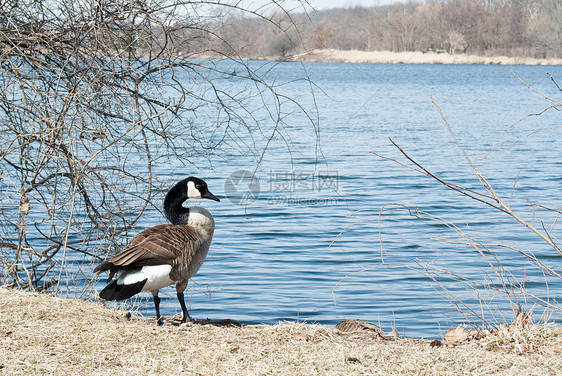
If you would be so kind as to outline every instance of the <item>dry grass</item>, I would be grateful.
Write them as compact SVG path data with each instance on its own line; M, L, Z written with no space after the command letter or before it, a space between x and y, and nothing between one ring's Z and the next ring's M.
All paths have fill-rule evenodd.
M293 56L290 60L301 61L342 62L355 63L399 63L422 64L486 64L531 65L562 65L562 59L551 58L545 59L540 59L528 57L517 57L495 56L491 57L461 54L437 53L431 52L427 53L423 53L419 51L413 52L368 51L319 49Z
M427 340L380 340L366 333L340 335L334 328L300 323L285 323L277 325L254 325L241 328L191 325L157 327L153 320L127 318L123 312L104 308L93 303L77 300L54 298L47 295L0 288L0 374L113 375L357 375L373 374L396 375L467 375L549 375L562 374L562 335L559 329L545 326L507 327L478 341L469 341L457 346L432 347Z

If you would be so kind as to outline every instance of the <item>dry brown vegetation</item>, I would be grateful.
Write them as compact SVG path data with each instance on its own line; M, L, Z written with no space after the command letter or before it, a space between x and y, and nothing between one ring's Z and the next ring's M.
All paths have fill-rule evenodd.
M370 374L403 375L435 374L444 375L474 374L483 375L553 375L562 373L562 333L558 327L534 325L527 321L517 322L479 339L458 341L453 344L443 340L440 344L420 339L382 340L365 332L348 334L339 332L334 328L302 323L281 323L277 325L249 325L240 327L220 327L209 325L173 325L171 319L162 327L157 327L152 319L129 318L125 312L106 308L96 304L79 300L56 298L43 294L0 288L0 373L26 375L56 374L61 375L133 375L137 374L194 375L351 375Z
M253 57L277 55L283 58L287 56L317 49L406 52L420 51L447 52L453 54L466 53L470 55L549 58L562 56L562 4L557 0L428 0L403 2L383 6L342 8L294 15L277 14L272 17L278 25L284 24L281 30L272 26L268 21L234 14L217 26L216 35L229 42L228 46L209 39L212 49L226 54Z
M169 189L172 177L157 171L168 166L196 166L203 171L214 154L259 156L264 154L273 138L277 138L291 113L303 114L297 101L277 95L277 83L266 82L265 73L254 72L247 62L235 59L225 66L216 61L187 59L178 53L185 50L204 52L198 48L200 33L213 35L212 23L205 8L207 2L185 0L72 2L62 1L6 0L0 7L0 282L32 290L73 291L87 296L91 286L79 285L92 279L91 264L116 253L139 228L148 211L161 207L162 191ZM217 3L217 8L235 9L259 17L260 13L243 7ZM197 171L189 167L179 174ZM232 90L232 81L242 86ZM182 24L172 26L172 20Z
M356 50L345 50L318 49L300 54L295 54L286 60L313 62L334 62L357 63L381 63L386 64L390 63L419 64L487 64L510 65L562 65L562 58L556 58L509 57L505 56L483 56L463 54L438 53L432 52L425 53L419 52L364 51Z

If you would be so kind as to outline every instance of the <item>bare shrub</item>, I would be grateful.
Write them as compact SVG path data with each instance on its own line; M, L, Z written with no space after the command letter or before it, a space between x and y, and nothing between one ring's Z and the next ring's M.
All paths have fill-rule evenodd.
M393 145L402 157L390 157L374 153L378 157L430 178L434 183L469 199L482 221L490 221L490 212L497 212L512 219L509 223L509 231L515 234L524 233L537 240L538 246L529 247L529 243L522 244L508 239L491 239L471 227L469 215L457 211L455 221L419 208L412 208L400 203L389 203L380 208L367 209L352 215L366 218L361 222L352 223L349 227L371 223L376 225L380 240L380 261L369 267L347 276L338 283L335 288L347 278L375 269L379 272L385 269L418 277L441 295L456 311L453 320L457 320L459 315L474 327L494 328L501 324L510 323L519 312L537 310L547 320L562 310L556 294L551 294L551 282L559 283L562 276L558 260L562 256L559 219L562 214L562 204L546 204L524 197L517 197L516 186L524 177L513 176L514 184L510 189L495 189L493 177L486 177L458 140L437 103L432 99L445 124L454 143L463 156L469 175L457 174L462 183L450 180L431 171L427 166L430 162L422 162L414 158L407 150L391 139ZM560 130L561 126L543 129L535 129L529 134L506 145L503 137L526 118L539 116L548 111L560 111L562 102L548 96L526 84L532 90L545 99L549 104L542 112L531 114L507 127L499 133L482 159L507 152L534 134L546 132L550 134ZM421 246L409 244L405 238L399 247L401 241L392 227L405 223L406 227L419 225L430 226L433 230L428 233L428 239L420 239ZM529 282L535 285L533 289L527 288L528 275L532 275ZM433 203L437 205L451 205L450 201ZM552 79L554 85L561 91L556 82ZM461 209L466 201L458 204ZM448 162L442 161L444 167Z
M276 87L241 60L224 61L200 58L215 44L207 41L218 38L215 30L217 18L232 10L265 19L276 3L255 10L220 2L170 0L150 1L43 2L21 0L4 2L0 11L0 212L0 262L2 266L2 282L30 289L44 289L54 285L56 291L75 279L87 284L88 275L69 275L70 266L114 252L120 248L149 205L161 206L152 200L170 183L169 164L197 165L207 156L220 150L232 153L251 153L259 160L269 143L282 130L284 117L298 105L289 98L276 94ZM248 82L235 92L230 83L234 80Z

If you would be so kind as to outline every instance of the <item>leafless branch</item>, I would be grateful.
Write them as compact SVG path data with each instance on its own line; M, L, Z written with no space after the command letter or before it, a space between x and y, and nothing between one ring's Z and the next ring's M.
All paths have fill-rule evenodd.
M221 47L231 41L222 28L225 14L234 11L264 20L281 33L292 31L289 15L274 1L266 8L251 9L239 2L164 0L70 2L57 0L46 3L29 0L6 0L0 8L0 192L2 282L33 289L70 287L70 263L80 259L102 258L121 247L147 209L160 206L161 194L173 178L154 174L154 165L168 164L200 165L209 155L222 149L256 156L256 164L273 139L282 135L285 117L293 111L305 111L297 102L279 93L279 84L255 71L249 62L227 58L240 56L235 45L226 53ZM233 81L242 83L236 91L231 90Z

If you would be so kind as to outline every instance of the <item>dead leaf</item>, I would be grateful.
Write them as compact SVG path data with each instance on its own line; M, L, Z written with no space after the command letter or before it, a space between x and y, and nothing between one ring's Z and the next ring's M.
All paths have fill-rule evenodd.
M350 356L346 358L346 362L358 363L362 364L361 360L355 357L352 357Z
M431 342L430 341L430 346L433 347L439 347L443 346L443 343L439 340L435 340Z
M293 335L293 338L297 340L307 340L308 335L305 333L298 333Z
M469 335L469 331L466 331L466 325L460 325L456 328L454 330L451 326L451 328L449 331L445 333L444 337L447 342L463 342L467 339Z

